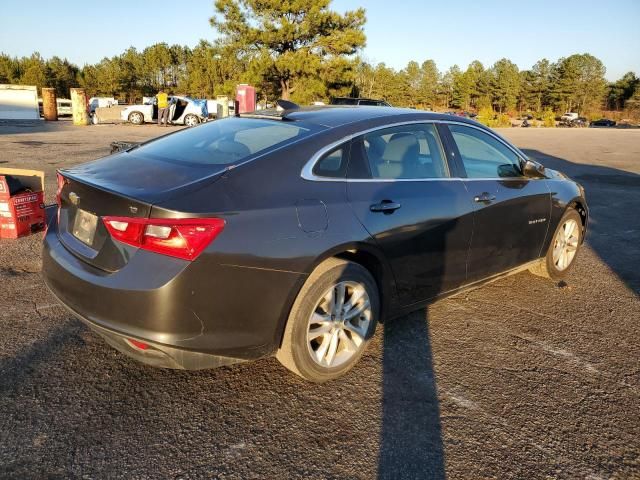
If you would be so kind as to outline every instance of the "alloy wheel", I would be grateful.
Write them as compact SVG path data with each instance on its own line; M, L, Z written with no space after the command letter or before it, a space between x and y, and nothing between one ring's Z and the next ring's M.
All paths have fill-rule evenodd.
M317 303L309 319L307 335L307 343L310 355L316 364L326 368L331 368L339 366L347 362L364 347L366 336L372 320L372 310L369 296L364 285L360 283L351 281L343 281L328 289Z
M577 252L580 235L579 231L579 227L577 223L574 219L568 219L561 227L558 231L554 240L553 257L553 261L556 268L560 271L567 269L573 260Z

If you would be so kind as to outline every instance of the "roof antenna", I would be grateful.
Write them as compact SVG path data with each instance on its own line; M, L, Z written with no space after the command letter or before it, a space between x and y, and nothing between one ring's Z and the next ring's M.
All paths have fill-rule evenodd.
M290 101L280 99L276 101L276 109L281 112L283 111L298 110L300 107L296 104Z

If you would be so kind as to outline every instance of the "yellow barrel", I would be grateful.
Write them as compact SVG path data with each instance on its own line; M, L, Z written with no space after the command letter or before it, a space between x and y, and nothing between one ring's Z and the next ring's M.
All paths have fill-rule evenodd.
M85 126L89 124L89 117L87 105L87 99L86 94L84 89L80 88L71 88L72 113L73 117L73 124L79 126Z
M44 119L48 121L57 121L58 119L57 100L56 93L54 88L43 87L42 90L43 112Z

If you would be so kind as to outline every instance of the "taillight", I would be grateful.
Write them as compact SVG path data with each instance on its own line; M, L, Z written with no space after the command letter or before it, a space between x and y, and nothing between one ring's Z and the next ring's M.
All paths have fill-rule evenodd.
M61 194L64 187L68 182L68 180L63 177L60 173L56 173L57 179L56 201L59 208L61 205Z
M225 223L223 219L213 218L172 219L116 217L103 217L103 221L111 236L118 241L146 250L161 254L179 258L190 261L194 260L215 238L224 228Z
M61 198L62 191L64 187L69 181L63 177L59 172L56 172L57 182L56 198L56 202L58 207L57 210L57 222L59 225L60 221Z
M127 337L127 342L136 348L143 351L149 349L150 347L148 344L143 342L128 338Z

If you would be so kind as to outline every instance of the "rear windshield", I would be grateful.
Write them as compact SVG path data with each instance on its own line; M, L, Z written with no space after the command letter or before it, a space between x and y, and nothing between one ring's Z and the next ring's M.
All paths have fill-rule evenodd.
M315 126L288 123L278 120L266 120L242 118L229 118L211 122L198 127L187 129L171 135L157 139L136 149L135 154L173 162L200 165L228 165L241 162L249 158L298 140L314 133Z

